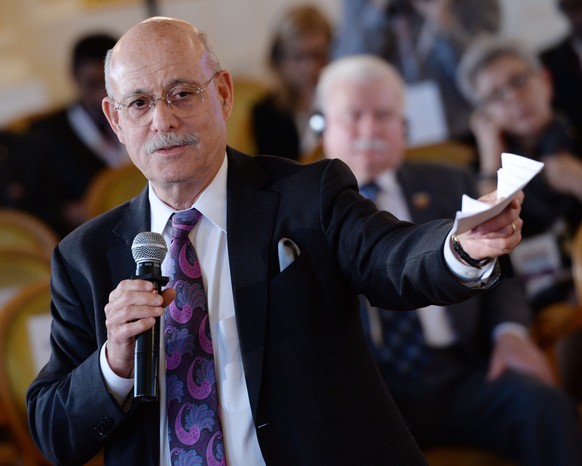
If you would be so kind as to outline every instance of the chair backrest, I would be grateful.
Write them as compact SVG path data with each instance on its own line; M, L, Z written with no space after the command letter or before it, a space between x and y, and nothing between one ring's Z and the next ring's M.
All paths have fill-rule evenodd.
M265 84L255 79L251 78L238 77L234 79L233 83L234 91L234 105L229 119L227 122L227 143L234 148L249 154L253 154L257 151L252 129L251 124L251 114L254 104L260 100L266 93L268 88Z
M51 227L35 216L24 211L4 208L0 208L0 249L15 249L41 253L49 257L58 241L58 236Z
M0 401L7 420L7 425L18 446L25 464L49 464L42 456L34 444L28 426L25 397L28 387L36 375L38 365L35 355L42 354L48 357L50 326L50 290L49 281L45 280L23 288L0 309Z
M86 199L86 207L88 215L91 217L101 214L129 200L137 195L145 186L148 180L132 163L121 167L111 168L106 168L94 177L87 190Z
M453 141L446 141L437 143L411 147L406 148L406 158L411 161L428 162L441 162L465 167L469 167L476 155L475 150L470 146L464 143Z
M10 292L16 288L35 282L49 278L51 273L50 261L50 257L40 252L0 248L0 301L5 292Z

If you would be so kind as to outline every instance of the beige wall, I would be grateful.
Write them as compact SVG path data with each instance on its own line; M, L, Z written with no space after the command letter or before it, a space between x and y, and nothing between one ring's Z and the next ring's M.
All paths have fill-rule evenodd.
M61 104L72 97L68 71L68 57L72 42L79 36L92 30L104 30L118 35L147 15L141 0L102 1L102 6L87 8L82 0L0 0L0 126L28 113ZM273 18L289 5L299 3L303 0L159 0L160 14L186 19L208 32L224 65L235 74L261 77L265 75L264 56ZM505 16L504 30L512 34L523 37L537 47L553 40L564 32L564 24L554 11L553 0L503 0ZM340 0L311 0L326 11L334 22L338 19Z

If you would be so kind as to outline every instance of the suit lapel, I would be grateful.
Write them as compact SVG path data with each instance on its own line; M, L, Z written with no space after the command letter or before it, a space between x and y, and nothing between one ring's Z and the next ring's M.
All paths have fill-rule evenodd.
M227 223L228 247L232 281L235 311L244 369L252 411L256 416L256 411L262 375L268 299L269 268L272 238L279 198L277 193L260 189L270 178L253 159L228 148L227 205Z
M397 179L400 184L413 222L421 224L429 221L438 218L437 207L432 200L434 193L431 192L418 180L423 177L416 176L414 167L406 163L401 166L397 173Z
M125 213L121 218L117 225L114 226L113 233L120 238L121 242L117 242L115 246L108 250L108 256L113 283L111 283L114 288L120 281L131 277L127 273L128 262L127 260L128 254L132 259L131 246L136 235L141 232L150 230L150 213L148 195L148 189L147 185L138 196L131 200ZM131 274L135 274L135 262L131 260Z

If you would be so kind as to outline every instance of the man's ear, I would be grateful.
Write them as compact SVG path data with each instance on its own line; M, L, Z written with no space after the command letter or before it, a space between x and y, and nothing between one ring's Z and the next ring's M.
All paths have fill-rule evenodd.
M120 128L119 123L119 112L115 108L115 104L113 100L106 96L102 101L102 109L110 125L121 143L124 144L123 133Z
M222 110L225 121L229 118L232 111L233 101L234 98L233 81L231 74L226 70L221 70L220 75L216 78L217 84L217 90L219 98L221 102Z

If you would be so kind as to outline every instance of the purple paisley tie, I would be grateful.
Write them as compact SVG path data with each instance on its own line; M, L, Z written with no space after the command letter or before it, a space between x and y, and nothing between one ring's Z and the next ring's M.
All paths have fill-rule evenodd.
M173 236L170 247L170 286L176 289L178 295L165 311L166 378L168 417L168 432L172 465L206 465L213 466L226 465L221 421L219 415L219 406L212 344L208 318L207 300L203 284L200 266L196 253L188 235L201 216L200 212L193 210L175 213L172 217Z

